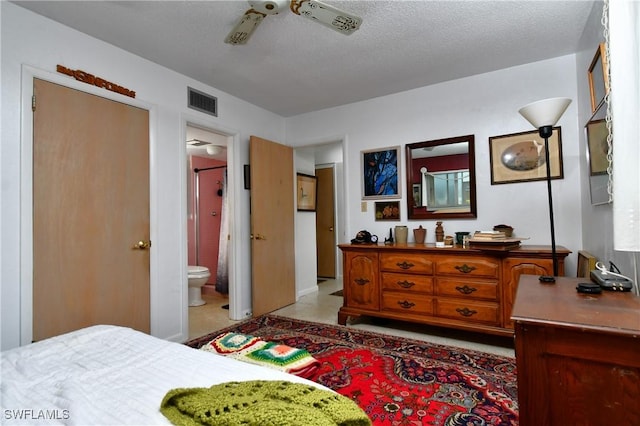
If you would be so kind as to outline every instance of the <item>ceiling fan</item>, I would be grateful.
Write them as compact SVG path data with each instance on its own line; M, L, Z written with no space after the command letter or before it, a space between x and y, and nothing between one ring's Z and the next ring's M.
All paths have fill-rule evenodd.
M275 15L286 10L287 6L294 13L298 15L303 16L346 35L350 34L357 30L362 22L361 18L317 0L277 0L255 1L249 0L250 9L246 11L240 20L227 36L225 42L233 45L246 44L248 40L257 27L267 15Z

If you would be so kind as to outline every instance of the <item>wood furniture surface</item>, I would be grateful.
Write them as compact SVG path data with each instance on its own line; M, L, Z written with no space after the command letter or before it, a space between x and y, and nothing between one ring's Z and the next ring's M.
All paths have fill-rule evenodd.
M539 283L536 276L523 275L520 280L512 316L515 323L515 346L518 382L519 422L521 426L536 425L640 425L640 299L631 293L604 292L596 296L576 293L577 282L585 282L585 278L558 278L556 284L547 285Z
M338 324L345 325L349 317L368 316L386 318L507 336L513 336L511 312L520 274L552 274L553 262L550 246L525 246L507 251L469 249L460 246L437 248L432 244L407 243L391 245L375 244L368 245L346 244L338 245L343 252L344 274L344 302L338 313ZM571 252L563 247L557 247L557 253L560 275L564 274L564 259Z

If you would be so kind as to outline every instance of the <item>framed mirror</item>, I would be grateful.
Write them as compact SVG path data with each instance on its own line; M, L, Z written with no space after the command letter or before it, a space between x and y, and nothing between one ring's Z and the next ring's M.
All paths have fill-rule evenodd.
M409 219L477 218L474 135L466 135L457 137L406 144L407 180L407 210Z

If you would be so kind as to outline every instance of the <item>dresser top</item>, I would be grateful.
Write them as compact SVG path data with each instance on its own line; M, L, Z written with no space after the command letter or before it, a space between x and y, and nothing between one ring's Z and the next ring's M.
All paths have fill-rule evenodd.
M556 277L556 284L541 284L538 280L538 276L530 275L521 275L511 318L517 323L525 323L548 324L556 326L574 328L619 334L628 334L640 337L640 298L629 292L604 291L600 294L581 294L576 291L576 287L579 282L589 282L587 278Z
M451 247L436 247L434 243L417 244L413 243L384 245L386 244L380 242L376 244L339 244L338 247L343 250L375 250L380 252L387 251L399 251L397 250L408 251L421 252L433 254L457 254L472 253L477 254L488 253L503 256L525 257L531 255L538 257L547 257L551 258L551 246L545 245L521 245L520 247L505 251L501 250L485 250L466 248L459 245L455 245ZM556 251L558 258L564 258L572 252L563 246L557 246Z

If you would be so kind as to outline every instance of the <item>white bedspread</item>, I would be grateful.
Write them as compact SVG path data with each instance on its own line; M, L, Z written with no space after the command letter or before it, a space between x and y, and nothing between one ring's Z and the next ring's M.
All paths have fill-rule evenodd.
M188 387L209 387L215 384L231 381L262 380L285 380L311 384L324 389L322 386L293 375L238 361L176 343L166 341L126 328L102 325L87 328L1 353L1 424L24 424L35 425L58 424L95 425L156 425L170 423L159 411L161 400L169 389Z

